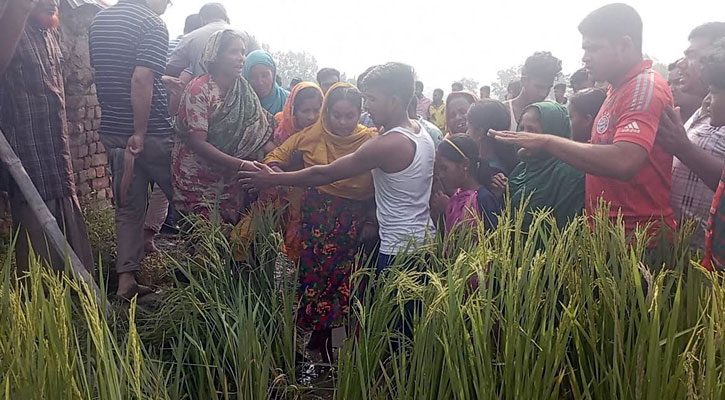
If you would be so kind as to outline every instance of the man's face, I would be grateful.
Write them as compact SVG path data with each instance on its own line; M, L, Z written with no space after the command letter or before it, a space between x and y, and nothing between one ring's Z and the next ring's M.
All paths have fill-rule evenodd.
M706 39L700 38L695 38L690 40L690 44L685 51L685 56L677 65L681 73L680 80L683 92L703 97L707 94L708 89L702 80L702 72L703 66L701 60L712 48L712 42Z
M339 82L339 79L334 75L328 75L330 76L323 77L319 83L321 88L324 94L325 93L326 94L329 90L335 83Z
M30 22L34 25L45 29L58 27L59 23L57 12L58 12L58 0L40 0L36 5L30 16Z
M526 92L526 96L531 102L531 103L544 101L550 92L554 82L554 78L548 80L544 80L526 77L522 77L522 84Z
M582 45L584 52L582 59L589 74L590 78L594 81L609 81L614 74L618 72L621 58L620 52L610 40L585 36L584 35Z
M565 89L560 87L558 87L554 89L555 95L558 98L563 98L565 94Z
M394 103L392 97L386 94L377 88L366 88L363 94L365 101L366 108L371 117L376 125L377 126L385 126L385 125L389 119L390 111L392 108Z
M433 92L433 101L437 103L442 102L443 96L443 92L439 90Z
M709 102L709 112L711 119L710 124L714 127L720 127L725 126L725 89L717 88L710 86Z
M419 97L423 94L424 86L421 84L416 82L415 87L415 95Z

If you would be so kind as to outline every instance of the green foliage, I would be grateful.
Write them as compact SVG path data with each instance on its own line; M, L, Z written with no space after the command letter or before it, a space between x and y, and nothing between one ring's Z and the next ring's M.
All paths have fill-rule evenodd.
M593 219L593 230L583 217L559 230L549 212L537 212L528 235L522 233L522 212L514 220L504 215L497 231L464 230L446 239L439 237L421 253L398 257L394 266L377 278L369 267L358 271L349 324L351 335L340 352L334 389L336 399L618 399L725 398L723 367L725 320L725 287L720 276L709 273L691 261L687 228L657 252L646 250L643 231L628 245L621 225L612 224L604 213ZM297 374L296 281L294 270L280 256L279 217L274 209L258 211L250 223L251 240L240 248L228 240L230 227L199 219L188 220L191 229L186 250L169 261L176 282L156 305L104 313L87 288L51 273L35 259L28 276L16 278L6 257L0 279L0 381L5 399L258 399L305 398L311 394Z

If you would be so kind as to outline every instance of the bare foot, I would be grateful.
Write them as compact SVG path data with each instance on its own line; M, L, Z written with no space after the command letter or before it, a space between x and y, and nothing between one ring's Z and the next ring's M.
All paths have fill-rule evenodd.
M127 300L129 300L135 296L141 297L154 292L152 289L146 286L137 283L134 272L128 272L126 273L122 273L118 275L118 288L116 293L117 297Z

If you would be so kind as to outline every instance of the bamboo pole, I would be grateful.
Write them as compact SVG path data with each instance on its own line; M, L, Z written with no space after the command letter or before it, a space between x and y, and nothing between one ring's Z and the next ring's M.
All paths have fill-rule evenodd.
M72 267L73 273L77 279L84 281L87 285L93 289L98 304L105 304L100 288L66 240L58 225L57 221L47 207L23 166L20 160L5 137L4 133L0 129L0 158L7 167L24 197L41 226L52 246L59 254L68 256ZM105 310L108 311L108 305Z

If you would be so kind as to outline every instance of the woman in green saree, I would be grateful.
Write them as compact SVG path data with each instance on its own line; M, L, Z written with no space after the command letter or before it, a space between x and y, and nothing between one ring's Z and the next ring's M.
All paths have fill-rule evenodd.
M242 75L245 59L245 48L242 36L233 30L224 30L214 34L207 44L201 61L207 72L190 83L183 96L175 126L176 133L172 166L174 190L174 202L177 210L184 215L199 214L208 217L211 211L218 209L222 220L233 224L239 221L246 205L246 194L234 178L239 169L255 169L251 160L261 161L266 153L275 148L271 141L274 129L273 117L262 108L258 98Z
M523 228L527 231L532 219L531 212L538 209L545 208L551 209L559 227L563 227L569 220L582 213L584 206L585 174L571 166L546 154L529 154L516 166L509 177L509 186L511 197L511 205L514 212L518 211L522 203L528 200ZM538 102L525 108L518 126L518 131L548 134L571 138L570 123L567 108L555 102Z

